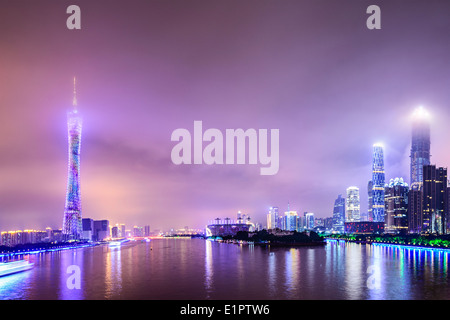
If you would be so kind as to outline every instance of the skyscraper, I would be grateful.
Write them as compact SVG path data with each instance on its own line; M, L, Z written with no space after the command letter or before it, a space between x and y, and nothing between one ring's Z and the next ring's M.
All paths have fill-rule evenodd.
M278 216L278 207L271 207L269 208L269 212L267 215L267 229L272 229L277 228Z
M447 204L448 198L447 191L447 168L438 167L437 169L435 165L425 165L423 168L423 185L422 190L423 200L422 223L422 232L442 234L446 233L447 217Z
M359 188L354 186L350 186L352 187L347 188L346 207L346 211L345 222L359 222L360 220L360 201Z
M413 234L417 234L422 232L422 191L418 190L410 189L408 196L408 232Z
M373 183L371 179L368 183L368 212L367 217L368 215L368 221L373 221Z
M335 201L334 203L333 214L333 230L340 233L344 232L345 212L345 198L342 197L342 195L338 195L338 197Z
M82 219L80 191L80 154L81 140L82 120L77 109L76 82L74 77L74 93L72 106L72 110L68 112L67 120L68 126L68 179L65 206L62 231L65 240L80 239L82 234Z
M406 233L408 229L408 221L407 217L408 205L408 198L409 188L408 184L404 182L402 178L396 178L390 180L389 184L386 184L385 191L385 231L388 233Z
M429 113L422 107L420 107L413 113L412 136L411 152L410 156L411 160L410 173L410 188L413 190L421 190L423 182L423 165L430 165L430 132Z
M308 213L305 213L305 229L308 230L312 230L315 226L314 213L310 212L306 212Z
M373 222L385 222L385 213L384 194L385 180L384 163L383 146L380 144L374 144L373 147L372 179L372 212Z
M285 230L291 231L295 231L297 228L298 213L295 211L288 211L286 212L285 213L285 218L284 216L285 221L284 226L285 224Z

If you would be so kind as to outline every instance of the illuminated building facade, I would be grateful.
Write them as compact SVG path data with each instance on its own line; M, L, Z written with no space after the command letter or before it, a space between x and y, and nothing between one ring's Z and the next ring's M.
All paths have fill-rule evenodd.
M443 234L447 233L447 221L448 215L447 211L448 207L447 203L448 199L447 180L447 168L438 167L437 169L435 165L425 165L423 168L423 183L422 194L423 198L422 211L422 232L431 233Z
M407 215L408 211L408 200L409 188L408 184L401 178L390 179L390 183L386 185L385 190L385 232L398 234L399 233L403 234L407 233L408 229L408 219Z
M382 222L373 222L366 221L362 222L346 222L345 225L345 233L348 234L380 234L384 233L384 223Z
M277 227L279 218L278 215L278 207L270 207L269 212L267 215L267 229L272 229Z
M213 236L234 236L240 231L244 231L246 232L251 231L251 224L243 223L241 219L233 222L231 219L227 218L223 220L217 219L206 227L206 234L208 237Z
M373 183L371 179L368 183L368 215L367 213L368 219L366 220L370 221L373 221Z
M359 188L354 186L347 188L346 206L345 213L346 211L345 218L345 222L359 222L360 220L360 201Z
M76 240L81 238L82 232L82 218L80 191L80 154L81 140L82 120L77 109L77 103L75 83L75 78L74 81L74 91L73 106L72 110L68 112L67 123L68 121L68 143L69 147L68 154L68 179L66 197L64 214L62 232L65 240Z
M418 234L422 232L422 191L418 190L410 189L408 196L408 232L414 234Z
M314 213L310 212L306 212L308 213L305 213L305 228L306 230L310 230L314 229L315 225Z
M384 195L385 181L384 162L383 147L379 144L375 144L373 147L372 179L372 212L373 222L385 222L385 210Z
M332 227L335 232L342 233L344 232L345 212L345 198L342 197L342 195L339 195L337 199L336 199L334 203L333 214L333 225Z
M284 221L285 228L282 230L293 231L297 230L298 226L298 213L295 211L287 211L284 216L285 222Z

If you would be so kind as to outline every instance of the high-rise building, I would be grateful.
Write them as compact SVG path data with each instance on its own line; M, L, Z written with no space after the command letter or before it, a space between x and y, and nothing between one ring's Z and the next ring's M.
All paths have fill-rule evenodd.
M68 157L68 179L65 205L62 232L66 241L67 240L80 239L82 232L82 217L80 191L80 152L81 142L82 120L78 112L77 107L76 84L74 78L74 94L72 106L72 110L68 112L67 123L68 121L68 142L69 146Z
M310 212L306 212L308 213L305 213L305 228L306 230L310 230L314 229L315 225L314 213Z
M102 241L109 237L110 235L109 225L109 221L107 220L95 220L93 221L94 225L93 239L96 241Z
M422 215L422 232L431 233L443 234L447 233L447 221L448 215L447 211L448 207L447 203L448 199L447 180L447 168L438 167L437 169L435 165L423 165L423 186L422 190L423 194Z
M333 230L336 232L342 233L344 232L345 212L345 198L342 197L342 195L338 195L338 198L336 199L334 203L333 214Z
M422 190L418 190L410 189L408 196L408 232L414 234L418 234L422 232Z
M267 229L273 229L278 227L278 207L271 207L269 208L269 212L267 215Z
M285 230L292 231L293 231L297 230L297 226L298 214L296 211L289 211L285 212L285 221L284 226L285 224Z
M371 222L373 221L373 183L371 179L368 183L368 207L367 220Z
M90 241L93 240L94 222L94 220L89 218L83 218L82 221L82 234L81 239Z
M410 173L410 188L413 190L421 190L423 182L423 165L430 165L430 130L429 113L422 107L420 107L413 113L412 136L411 152L410 156L411 160Z
M386 184L385 191L385 233L398 233L405 234L408 230L408 219L407 215L408 209L408 201L409 187L407 183L403 181L403 178L390 179L389 184Z
M151 235L150 228L150 226L149 225L145 225L144 228L144 236L147 237ZM186 230L189 228L185 227L185 231Z
M346 207L345 223L346 222L359 222L360 220L360 201L359 188L354 186L350 186L352 187L347 188Z
M379 144L374 144L373 147L372 179L372 212L373 222L385 222L385 209L384 196L385 180L384 163L383 146Z
M119 230L117 226L115 226L111 228L111 237L114 238L118 238L119 236Z
M127 236L126 233L126 229L125 224L120 224L119 227L120 232L120 236L124 238Z

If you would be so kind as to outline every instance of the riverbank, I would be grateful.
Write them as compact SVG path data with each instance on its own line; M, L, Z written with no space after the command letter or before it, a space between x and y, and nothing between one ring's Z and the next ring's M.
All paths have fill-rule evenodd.
M348 242L366 244L380 244L404 246L422 248L450 249L450 235L327 235L323 237L326 239L340 240Z
M1 246L0 249L0 257L11 257L19 255L25 255L34 254L64 250L81 248L95 246L100 244L93 242L82 242L78 243L70 242L66 242L64 243L44 243L30 244L18 245L13 247Z

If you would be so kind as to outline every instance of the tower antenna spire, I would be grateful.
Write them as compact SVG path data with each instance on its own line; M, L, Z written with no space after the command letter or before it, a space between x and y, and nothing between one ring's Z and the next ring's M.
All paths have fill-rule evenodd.
M73 80L73 87L74 85L73 92L73 101L72 103L75 110L77 106L76 86L76 77L74 77Z

